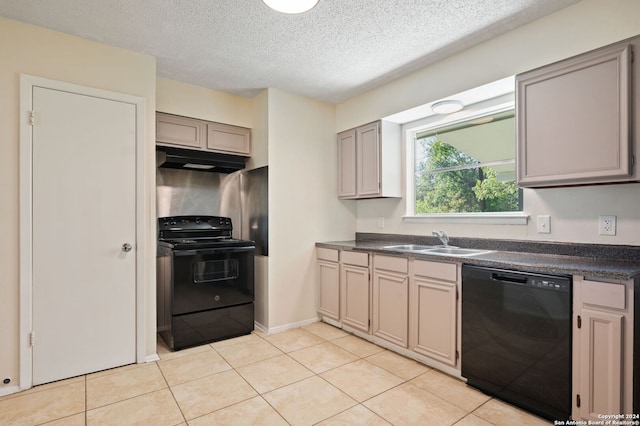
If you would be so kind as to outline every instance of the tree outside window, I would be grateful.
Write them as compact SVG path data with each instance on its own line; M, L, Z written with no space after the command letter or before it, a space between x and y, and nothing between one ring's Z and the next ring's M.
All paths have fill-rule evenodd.
M515 130L509 132L513 127L513 111L507 114L503 113L484 118L481 122L476 121L434 130L417 135L415 145L415 214L498 212L522 211L522 200L521 191L515 183Z

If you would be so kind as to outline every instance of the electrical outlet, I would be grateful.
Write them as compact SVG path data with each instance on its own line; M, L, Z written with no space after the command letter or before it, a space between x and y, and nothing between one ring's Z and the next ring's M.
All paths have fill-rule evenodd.
M537 218L537 232L540 233L547 233L547 234L551 232L550 227L550 216L548 215L538 215Z
M612 215L600 215L599 218L599 235L605 235L616 236L616 216Z

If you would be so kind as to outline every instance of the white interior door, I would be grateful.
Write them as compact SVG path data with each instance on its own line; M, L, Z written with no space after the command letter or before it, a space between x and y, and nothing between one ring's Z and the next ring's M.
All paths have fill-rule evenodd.
M33 385L39 384L136 362L136 108L134 104L41 87L33 87L32 98L35 121L32 131L32 251ZM123 250L124 243L133 246L129 252Z

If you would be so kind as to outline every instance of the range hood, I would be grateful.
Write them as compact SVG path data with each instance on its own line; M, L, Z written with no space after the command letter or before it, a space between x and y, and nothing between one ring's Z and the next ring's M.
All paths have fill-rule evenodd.
M231 173L245 168L245 157L241 156L178 148L158 146L156 147L158 167L209 172L224 173Z

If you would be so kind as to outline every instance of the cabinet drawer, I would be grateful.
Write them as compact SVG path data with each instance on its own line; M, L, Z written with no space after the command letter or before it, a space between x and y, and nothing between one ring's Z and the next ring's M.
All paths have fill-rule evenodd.
M455 282L457 281L457 265L452 263L447 263L427 261L414 261L414 274L439 280Z
M624 310L626 307L626 297L625 286L621 284L608 283L584 280L582 282L582 299L583 303L598 306Z
M317 247L316 250L317 255L317 259L322 260L330 261L334 262L338 262L338 250L334 249L323 248Z
M401 273L408 273L408 259L406 258L395 257L385 256L374 256L374 269L381 269Z
M351 265L367 267L369 264L368 253L355 252L349 251L342 251L340 254L340 259L343 264L347 264Z

